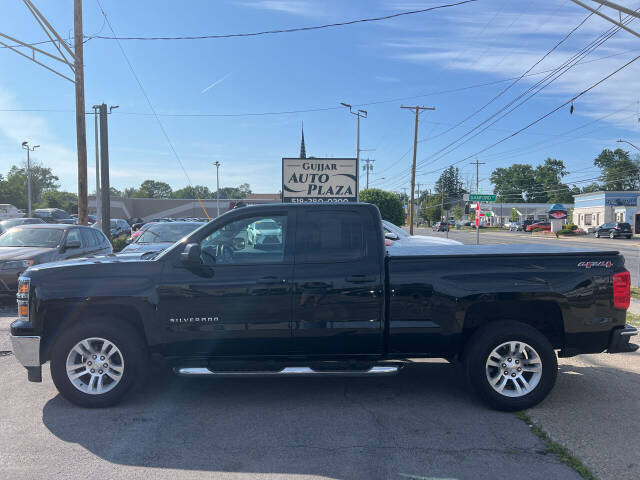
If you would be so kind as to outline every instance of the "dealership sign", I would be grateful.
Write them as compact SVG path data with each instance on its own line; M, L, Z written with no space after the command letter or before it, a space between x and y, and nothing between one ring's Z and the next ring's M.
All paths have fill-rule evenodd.
M358 191L358 167L356 158L282 158L282 200L286 203L325 202L356 202Z
M557 219L559 220L566 219L568 215L567 216L567 211L565 207L561 204L553 204L550 208L548 212L550 218L553 219Z

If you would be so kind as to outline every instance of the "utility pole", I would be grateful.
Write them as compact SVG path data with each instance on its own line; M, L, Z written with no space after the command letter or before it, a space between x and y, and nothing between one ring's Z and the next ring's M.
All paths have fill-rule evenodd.
M32 213L31 190L31 181L30 160L30 152L35 150L35 149L41 147L38 145L31 147L29 147L28 142L24 140L21 147L27 151L27 186L28 208L28 218L32 217Z
M217 216L221 215L220 214L219 207L219 168L221 164L219 161L217 161L212 164L216 166L216 198Z
M83 225L88 225L88 203L87 170L86 128L85 109L84 84L83 44L84 40L83 34L82 13L82 0L74 0L74 63L75 83L76 117L77 151L78 161L78 224Z
M100 167L101 193L102 197L101 206L101 229L106 236L110 239L110 187L109 164L108 139L107 105L103 103L99 106L100 122Z
M369 173L374 170L373 169L373 164L375 161L375 159L371 159L367 158L362 160L364 164L362 168L366 173L366 189L370 188L369 187Z
M93 105L94 115L95 158L96 194L96 224L102 228L102 224L101 217L102 219L101 202L102 198L101 194L100 179L100 171L99 148L99 138L98 115L99 105Z
M418 127L419 115L422 110L435 110L435 107L430 107L416 106L412 107L406 106L402 106L400 108L415 111L414 141L413 157L411 173L411 193L409 206L410 228L410 235L413 235L414 208L415 192L415 179L416 163L417 147Z
M349 112L357 117L356 154L356 168L359 169L360 153L361 149L360 148L360 117L367 118L368 114L366 110L359 109L354 112L351 105L343 102L340 102L342 106L349 108ZM357 193L357 201L359 201L359 190Z
M479 245L479 238L480 224L479 219L480 207L480 203L478 200L476 207L476 244ZM475 162L470 162L471 164L476 166L476 194L480 193L479 192L479 165L484 165L486 162L479 162L477 158Z

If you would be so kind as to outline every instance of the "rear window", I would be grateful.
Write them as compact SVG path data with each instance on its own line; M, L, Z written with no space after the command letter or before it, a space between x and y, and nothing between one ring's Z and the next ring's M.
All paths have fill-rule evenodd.
M630 230L631 229L631 225L628 223L620 223L618 224L619 228L621 228L626 230Z
M365 233L363 216L353 212L341 212L337 215L335 211L308 211L298 220L300 226L296 233L296 254L298 260L311 263L333 261L348 261L357 260L365 256Z

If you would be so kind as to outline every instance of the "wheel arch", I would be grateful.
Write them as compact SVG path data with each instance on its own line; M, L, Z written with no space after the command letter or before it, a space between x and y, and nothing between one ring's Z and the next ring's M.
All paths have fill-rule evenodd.
M109 318L115 322L124 322L135 329L147 345L148 341L144 325L142 312L135 306L129 304L117 303L81 303L60 305L46 309L42 314L43 327L41 347L41 357L43 361L50 360L51 350L57 337L61 331L81 322L97 318Z

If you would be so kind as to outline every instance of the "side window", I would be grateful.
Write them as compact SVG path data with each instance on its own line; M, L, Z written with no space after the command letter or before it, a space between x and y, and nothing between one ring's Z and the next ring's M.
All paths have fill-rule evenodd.
M233 265L263 263L283 263L284 257L287 228L287 215L266 215L243 218L227 224L212 233L201 241L201 257L204 264L209 265L229 264Z
M96 243L96 245L102 245L105 241L105 239L101 232L96 229L91 229L91 233L94 237L94 239Z
M83 241L85 247L95 247L96 245L96 240L91 230L83 228L84 229L80 229L81 234Z
M77 228L73 228L68 231L67 236L65 243L68 244L71 242L76 242L74 241L80 242L81 246L82 244L81 235L79 229Z
M337 211L306 211L301 217L299 214L299 223L296 234L296 255L297 261L312 263L323 262L336 262L353 261L363 258L366 254L366 244L365 227L367 218L355 212L344 211L338 212Z

